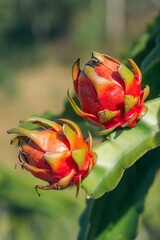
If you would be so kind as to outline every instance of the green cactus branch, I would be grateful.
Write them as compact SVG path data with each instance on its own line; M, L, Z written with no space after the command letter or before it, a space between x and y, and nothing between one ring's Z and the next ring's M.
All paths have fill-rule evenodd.
M112 190L116 187L123 175L125 170L136 162L141 157L147 152L152 149L160 145L160 98L147 102L146 105L148 107L148 111L146 115L140 120L136 127L130 129L128 128L116 131L110 135L108 140L94 147L94 151L98 156L98 160L93 170L86 179L82 182L82 187L85 190L88 197L97 198L101 197L104 193Z
M93 240L91 239L101 240L105 239L108 240L112 239L121 240L128 240L135 239L137 234L138 228L140 224L139 220L142 213L144 209L144 206L148 191L154 180L155 175L160 166L159 155L160 157L160 147L153 150L144 155L142 160L137 162L136 164L127 170L124 176L116 188L112 191L107 194L105 194L100 198L95 200L91 199L87 200L87 206L81 217L80 222L81 230L79 234L78 240Z

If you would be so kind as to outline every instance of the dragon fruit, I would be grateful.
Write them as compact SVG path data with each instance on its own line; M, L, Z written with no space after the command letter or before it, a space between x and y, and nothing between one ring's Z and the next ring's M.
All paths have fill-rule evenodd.
M62 189L66 188L69 184L76 184L77 188L77 195L79 190L82 179L86 177L93 168L95 164L96 160L96 154L93 153L92 148L92 138L89 132L88 138L85 142L82 133L79 127L73 122L69 120L65 119L58 119L62 124L62 126L55 122L45 119L35 117L34 118L30 118L21 122L31 122L36 124L42 128L37 130L29 130L20 127L11 129L7 132L10 134L20 134L11 141L11 144L18 144L19 148L19 154L20 164L34 176L47 182L48 182L48 186L42 186L38 185L34 188L48 190L53 189Z
M75 102L68 91L69 100L73 108L78 115L83 117L90 121L90 122L102 127L104 128L97 133L101 135L108 134L117 128L126 127L134 127L140 119L144 116L147 111L147 107L144 105L144 101L147 97L149 93L149 86L146 86L143 91L141 88L142 80L142 75L140 70L134 61L130 59L128 61L130 65L133 68L133 72L128 68L117 60L107 55L93 52L91 59L87 62L82 71L80 68L80 59L77 59L73 66L72 74L74 87L76 94L81 106L81 108L77 106Z

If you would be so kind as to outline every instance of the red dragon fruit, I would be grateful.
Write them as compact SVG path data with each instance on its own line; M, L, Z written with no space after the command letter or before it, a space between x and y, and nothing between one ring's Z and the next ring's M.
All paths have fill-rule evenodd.
M100 135L111 133L115 128L128 127L134 127L141 118L146 114L147 108L144 104L144 100L145 100L149 93L149 88L147 85L142 91L141 87L142 81L142 75L140 70L134 61L130 59L128 61L132 68L133 68L133 72L131 71L124 65L117 60L107 55L93 52L91 59L87 62L82 71L80 68L80 58L74 63L72 72L74 87L76 94L81 106L81 110L76 104L68 91L69 100L73 108L78 115L83 117L89 120L95 124L103 127L103 130L98 132Z
M92 139L90 133L88 138L85 142L80 129L74 122L64 119L59 120L63 126L49 120L44 119L35 117L22 121L23 122L31 122L36 124L43 129L37 130L28 130L20 127L11 129L7 132L10 134L20 134L11 141L12 144L18 144L19 148L19 155L20 163L26 170L30 171L32 175L45 181L50 184L47 186L35 186L36 190L39 189L49 190L52 189L63 189L72 183L77 185L77 194L79 189L82 179L86 177L93 168L95 164L96 160L96 156L92 150Z

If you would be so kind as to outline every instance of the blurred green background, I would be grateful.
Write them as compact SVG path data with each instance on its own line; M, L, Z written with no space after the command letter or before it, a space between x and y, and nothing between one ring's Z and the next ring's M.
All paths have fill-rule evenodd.
M0 240L37 239L63 239L69 240L76 239L79 228L78 221L81 213L85 206L85 195L82 190L76 200L75 195L75 186L63 191L57 191L41 192L41 198L36 193L33 186L40 184L40 180L34 179L27 171L22 171L20 166L14 169L15 164L18 160L16 147L11 147L9 144L11 138L6 133L7 129L18 125L18 121L31 115L36 114L40 115L46 111L51 111L55 114L59 114L64 110L64 101L66 97L66 88L72 88L71 69L73 62L80 56L82 66L90 57L93 50L105 53L121 59L122 56L145 31L147 26L151 24L159 12L160 4L160 0L117 0L47 0L0 0L0 96L1 124L0 137L1 141L0 148L1 155L0 160ZM140 232L138 240L160 239L160 195L159 190L160 178L158 173L154 184L148 195L146 203L146 207L143 218L143 227ZM142 39L145 41L145 34Z

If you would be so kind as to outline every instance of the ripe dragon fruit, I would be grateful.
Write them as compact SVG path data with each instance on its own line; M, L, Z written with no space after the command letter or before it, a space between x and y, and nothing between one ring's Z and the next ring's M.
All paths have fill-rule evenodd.
M144 101L149 93L149 86L146 86L143 91L141 88L142 80L142 75L140 70L134 61L130 59L128 61L134 71L134 73L131 71L124 65L117 60L107 55L93 52L91 59L84 66L83 70L80 69L80 58L74 63L72 73L74 87L76 94L81 106L81 109L77 106L73 99L68 91L69 100L73 108L78 115L83 117L95 124L103 127L103 130L98 132L99 135L108 134L117 128L126 127L134 127L140 119L144 116L147 111L147 107L144 105Z
M26 170L30 171L32 175L45 181L50 184L47 186L40 186L38 185L34 188L48 190L52 189L62 189L66 188L69 184L76 184L77 188L77 195L79 190L82 179L86 177L93 168L95 164L96 160L96 154L93 153L92 148L92 138L89 132L88 134L88 138L85 142L82 133L79 127L73 122L69 120L63 119L58 120L64 125L62 126L55 122L48 120L40 118L34 117L35 118L30 118L21 122L31 122L36 124L43 129L37 130L28 130L20 127L11 129L7 132L10 134L20 134L12 140L10 144L18 144L19 148L19 155L20 163Z

